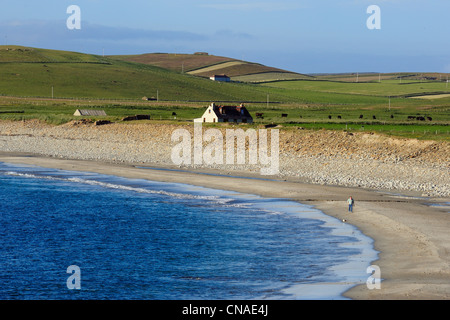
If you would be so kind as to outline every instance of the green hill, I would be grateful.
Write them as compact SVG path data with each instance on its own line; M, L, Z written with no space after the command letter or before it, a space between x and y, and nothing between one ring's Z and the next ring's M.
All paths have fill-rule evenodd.
M303 104L370 105L384 104L387 96L398 97L425 95L432 93L448 93L449 88L445 81L416 80L411 74L401 76L404 80L398 79L399 74L384 74L381 83L372 79L376 75L372 74L369 82L342 81L345 75L335 75L335 80L327 79L323 76L312 78L298 79L301 75L247 62L204 54L184 55L153 54L130 56L137 61L144 59L140 62L122 60L123 56L108 57L72 52L12 46L0 46L0 94L25 97L53 97L74 98L123 99L132 99L139 100L143 97L157 97L161 100L174 101L266 101ZM197 76L227 68L232 77L253 77L253 81L266 82L260 85L241 83L224 83L216 82ZM194 74L181 73L175 70L181 60L185 61L192 59L186 65L197 69L189 72ZM261 73L242 75L237 74L255 71L257 67ZM264 79L268 73L275 78L268 83ZM288 81L274 81L276 77L289 77ZM151 65L159 55L160 67ZM214 61L214 65L199 67ZM370 75L361 75L361 80ZM418 102L407 102L412 105Z
M94 55L60 51L12 46L0 46L0 94L4 95L36 97L52 97L52 87L54 97L78 98L139 99L143 97L157 97L161 100L184 101L200 100L205 101L265 101L267 93L263 87L259 89L246 85L232 83L224 84L150 65Z
M108 56L114 59L151 65L178 72L186 72L225 62L236 61L230 58L219 56L210 55L206 53L188 54L153 53L148 54L132 55L122 55Z
M76 63L104 63L103 59L97 56L73 52L43 49L18 46L0 46L0 63Z
M156 66L178 72L191 74L200 77L208 78L215 74L226 74L234 81L253 83L259 83L278 80L312 79L313 77L256 63L250 62L219 56L210 55L202 52L203 53L187 54L151 53L150 54L115 56L110 56L110 58L126 61L136 62Z

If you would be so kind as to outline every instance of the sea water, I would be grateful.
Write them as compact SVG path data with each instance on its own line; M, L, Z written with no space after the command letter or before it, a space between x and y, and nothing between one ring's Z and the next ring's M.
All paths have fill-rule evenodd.
M369 276L366 269L377 256L371 240L349 225L328 216L313 207L288 200L264 198L254 195L197 187L185 184L165 183L82 172L48 169L34 166L0 163L0 299L150 299L154 300L229 299L342 299L342 293L356 284L364 284ZM68 266L78 266L78 289L69 288L68 279L74 275L68 272Z

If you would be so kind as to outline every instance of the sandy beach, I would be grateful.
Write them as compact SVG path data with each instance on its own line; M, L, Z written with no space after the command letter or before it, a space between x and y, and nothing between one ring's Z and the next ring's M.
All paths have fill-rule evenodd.
M285 158L281 158L281 174L277 176L262 176L257 172L243 168L182 168L172 165L165 159L143 161L137 156L148 150L164 154L165 143L159 147L150 140L146 144L133 142L140 152L128 151L133 160L121 159L116 150L122 147L117 143L113 159L90 157L89 150L95 145L101 145L102 141L92 134L88 140L86 131L75 129L78 134L87 136L79 137L72 131L64 131L65 137L56 135L52 128L32 128L22 124L12 124L8 122L0 125L0 162L26 164L59 169L92 172L126 177L168 182L175 182L277 198L284 198L315 206L326 214L337 218L355 226L374 241L374 247L379 252L379 259L371 263L380 267L382 281L380 289L369 290L365 284L354 287L344 294L351 299L450 299L450 245L448 231L450 227L450 207L439 205L450 202L448 193L449 179L447 144L423 143L420 148L439 151L443 154L428 152L421 153L410 148L416 155L409 160L419 162L400 164L397 157L405 157L404 148L400 147L403 153L391 153L392 159L381 161L374 158L352 159L358 163L362 161L373 174L371 166L377 161L377 170L397 169L393 171L384 171L384 178L393 180L394 174L404 172L407 186L409 179L416 179L418 188L387 188L382 178L378 187L361 183L329 183L323 180L310 181L303 175L287 174L288 170L283 165ZM332 160L341 155L327 155L328 159L316 154L315 163L332 165ZM351 194L356 202L354 213L347 213L346 200ZM112 146L117 136L105 128L92 130L103 131L101 137L108 136ZM312 151L302 157L302 150L295 155L301 162L314 156ZM89 155L84 157L66 153L59 143L62 143L79 155ZM411 166L425 174L411 177ZM352 157L367 157L355 150ZM85 140L84 148L76 149ZM130 130L129 135L135 135L136 131ZM283 143L281 152L287 152ZM429 161L433 156L436 161ZM57 149L62 150L58 156ZM248 178L262 178L257 180Z

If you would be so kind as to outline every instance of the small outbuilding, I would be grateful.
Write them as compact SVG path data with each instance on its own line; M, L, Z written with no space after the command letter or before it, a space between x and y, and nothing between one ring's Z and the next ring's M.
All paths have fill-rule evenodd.
M77 109L74 114L74 116L106 116L106 112L103 110L91 110L81 109Z
M228 75L222 74L220 75L214 75L210 76L210 80L216 81L229 82L231 81L230 77L226 76Z
M218 122L223 122L246 123L253 123L253 118L243 104L241 104L238 106L227 106L217 105L213 102L207 109L201 118L194 119L194 122L207 122L211 123Z

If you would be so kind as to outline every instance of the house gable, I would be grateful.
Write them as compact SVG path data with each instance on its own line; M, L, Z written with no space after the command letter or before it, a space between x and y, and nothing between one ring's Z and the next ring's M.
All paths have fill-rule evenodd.
M194 120L196 122L224 122L247 123L252 123L253 119L248 111L242 104L238 106L227 106L217 105L214 103L212 103L205 112L202 117Z

